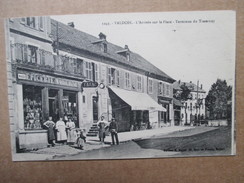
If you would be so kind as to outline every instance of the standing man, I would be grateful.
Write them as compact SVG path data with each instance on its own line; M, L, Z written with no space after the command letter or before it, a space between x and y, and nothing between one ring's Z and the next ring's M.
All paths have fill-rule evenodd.
M118 134L118 126L116 122L115 123L115 118L112 118L112 121L109 126L109 129L111 133L112 140L112 144L115 145L114 138L114 136L116 140L116 144L119 145Z

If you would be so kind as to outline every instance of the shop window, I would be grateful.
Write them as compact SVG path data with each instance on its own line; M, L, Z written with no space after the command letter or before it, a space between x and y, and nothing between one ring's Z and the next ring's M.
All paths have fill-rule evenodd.
M127 89L130 89L131 84L130 79L130 74L127 72L125 72L125 85Z
M148 91L150 94L153 93L153 83L152 79L149 79L148 82Z
M23 102L24 120L24 125L25 129L31 130L38 129L42 129L43 118L42 115L42 87L26 85L23 85Z

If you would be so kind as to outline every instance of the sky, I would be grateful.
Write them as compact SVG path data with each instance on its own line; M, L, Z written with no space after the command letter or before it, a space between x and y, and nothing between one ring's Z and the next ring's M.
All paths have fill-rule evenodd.
M101 31L107 36L107 41L120 46L128 45L130 50L139 54L157 67L176 80L180 80L184 82L192 82L196 84L198 80L201 85L202 83L204 91L208 91L213 83L216 82L217 78L226 80L228 84L234 86L235 68L235 11L203 11L199 12L166 12L144 13L98 14L69 15L61 16L52 16L50 17L63 23L74 22L76 30L77 29L97 37Z

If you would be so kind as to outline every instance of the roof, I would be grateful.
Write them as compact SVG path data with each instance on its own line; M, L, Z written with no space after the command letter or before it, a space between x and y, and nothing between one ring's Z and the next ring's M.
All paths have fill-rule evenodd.
M173 84L173 88L176 90L182 90L181 87L182 85L186 85L192 92L198 92L196 91L200 92L205 93L207 92L200 87L198 86L197 88L197 85L191 82L188 83L188 82L175 81Z
M148 94L144 93L140 93L133 91L126 90L117 88L117 87L110 86L109 88L119 97L125 102L129 105L131 106L131 110L151 110L162 111L166 112L167 110L151 98Z
M58 24L58 30L59 44L63 44L79 49L90 52L103 57L108 58L109 58L116 61L116 63L125 65L147 72L152 73L152 75L159 76L170 82L176 81L172 78L138 54L133 52L129 49L130 57L130 61L127 61L126 57L120 54L117 53L121 51L125 49L125 48L118 46L107 41L106 40L107 46L107 51L106 53L102 51L101 50L95 43L100 41L101 39L98 38L87 33L81 31L69 26L55 20L51 19L51 37L54 42L57 38L57 22Z

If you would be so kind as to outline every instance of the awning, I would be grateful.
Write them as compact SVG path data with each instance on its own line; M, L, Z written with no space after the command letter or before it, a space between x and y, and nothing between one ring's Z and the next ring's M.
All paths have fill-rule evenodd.
M151 98L148 94L125 90L110 86L109 88L119 97L125 102L129 105L131 106L131 110L153 110L166 112L167 110Z

